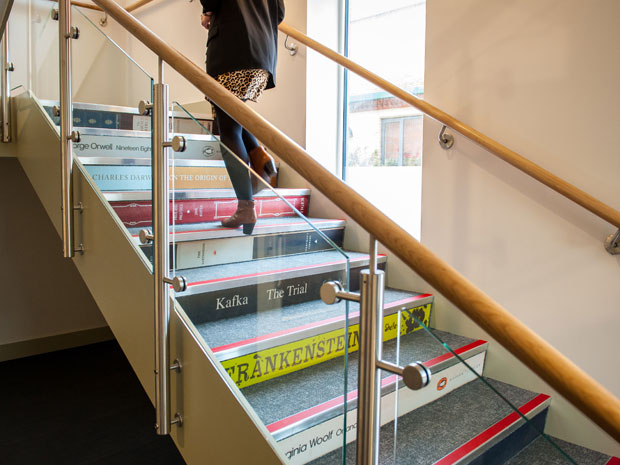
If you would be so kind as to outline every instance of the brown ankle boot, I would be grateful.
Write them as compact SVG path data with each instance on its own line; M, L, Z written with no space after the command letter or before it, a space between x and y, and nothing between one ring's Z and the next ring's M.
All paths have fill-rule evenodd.
M232 216L221 221L222 226L229 228L237 228L243 224L243 233L247 235L251 235L257 220L255 209L255 201L239 200L238 202L237 209Z
M270 185L277 172L275 162L273 158L264 148L260 146L249 152L250 164L251 168L264 180ZM256 175L252 174L252 191L254 195L267 187L259 181Z

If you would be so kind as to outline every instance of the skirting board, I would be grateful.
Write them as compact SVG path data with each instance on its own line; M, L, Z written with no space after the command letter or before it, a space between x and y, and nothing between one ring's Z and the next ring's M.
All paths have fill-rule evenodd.
M104 327L96 328L46 337L30 340L0 345L0 362L51 352L95 343L114 339L114 336L109 327Z

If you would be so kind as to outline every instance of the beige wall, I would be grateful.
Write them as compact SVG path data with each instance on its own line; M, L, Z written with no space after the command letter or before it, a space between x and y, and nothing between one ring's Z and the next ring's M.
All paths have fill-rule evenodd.
M466 122L620 210L619 182L620 164L616 136L620 118L620 61L614 58L620 55L620 29L616 25L620 12L620 3L614 0L584 2L576 0L518 0L513 2L459 1L439 0L427 3L426 100ZM610 390L620 397L620 374L618 370L620 286L620 257L607 255L601 243L614 228L481 150L478 146L457 137L455 148L445 153L435 141L440 127L435 121L426 120L424 140L422 241ZM547 432L619 456L620 447L559 397L554 397ZM530 389L553 392L495 344L487 361L487 375ZM437 328L484 338L483 332L440 297L435 311Z
M107 326L105 321L72 261L62 258L62 244L55 229L16 158L0 158L0 254L2 261L0 272L0 292L3 296L0 308L0 358L3 358L2 345Z

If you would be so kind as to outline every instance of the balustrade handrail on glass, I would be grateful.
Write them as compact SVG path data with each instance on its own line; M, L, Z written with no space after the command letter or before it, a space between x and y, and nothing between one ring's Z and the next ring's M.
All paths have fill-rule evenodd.
M92 0L152 51L236 120L254 134L285 162L300 174L391 251L539 376L614 438L620 442L620 400L602 386L449 265L420 243L354 190L316 161L298 145L252 109L235 97L197 65L161 39L113 0Z

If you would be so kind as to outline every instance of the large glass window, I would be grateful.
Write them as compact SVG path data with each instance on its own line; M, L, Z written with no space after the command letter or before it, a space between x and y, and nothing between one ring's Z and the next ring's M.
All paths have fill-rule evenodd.
M344 100L346 129L344 133L343 178L417 238L420 228L422 142L422 129L423 119L419 111L397 98L352 73L347 73ZM349 58L416 96L424 97L424 49L426 2L419 0L391 0L387 2L378 2L374 0L348 0L348 23L345 29Z

